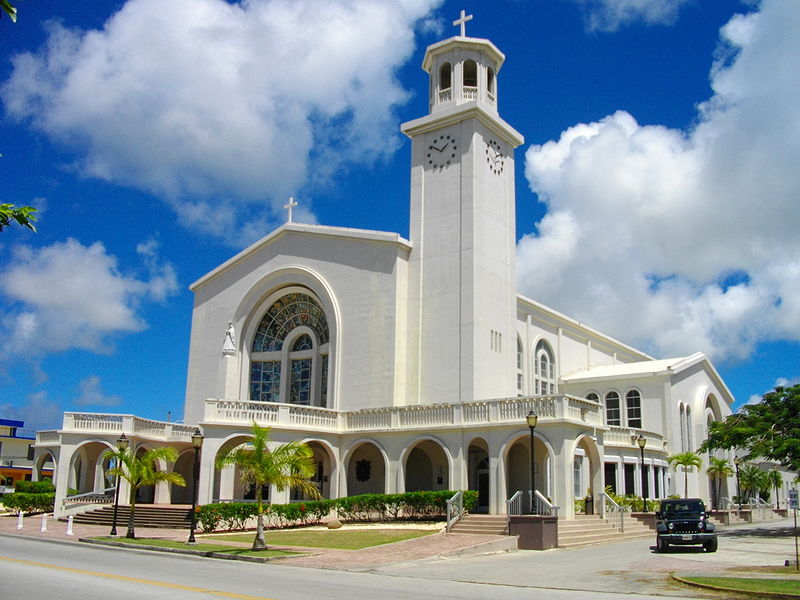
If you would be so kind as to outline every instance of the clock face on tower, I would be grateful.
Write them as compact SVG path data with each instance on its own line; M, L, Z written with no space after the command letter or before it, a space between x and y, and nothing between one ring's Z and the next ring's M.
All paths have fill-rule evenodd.
M434 168L443 168L453 162L456 156L456 140L454 136L442 134L433 140L428 148L427 156L428 164Z
M494 140L487 141L486 154L487 163L491 172L498 174L502 173L504 166L504 156L501 151L499 143Z

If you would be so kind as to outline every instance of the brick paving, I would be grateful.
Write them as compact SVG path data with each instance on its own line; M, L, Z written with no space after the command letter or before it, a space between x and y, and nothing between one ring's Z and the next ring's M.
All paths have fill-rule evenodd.
M404 562L463 552L481 551L481 547L494 542L506 540L507 536L435 533L431 535L359 550L347 550L295 547L270 545L271 549L288 550L304 552L302 556L280 558L280 563L288 565L345 570L365 570L373 566ZM42 533L42 515L23 517L22 529L18 529L18 520L16 516L5 515L0 517L0 533L41 539L77 542L83 538L109 535L110 527L74 523L72 529L72 535L68 535L68 524L48 517L46 523L46 531ZM136 538L167 539L181 541L188 540L188 530L136 527ZM119 541L123 541L127 528L126 519L120 519L117 528ZM197 541L214 542L214 535L195 534ZM224 544L248 547L248 543L227 542ZM267 532L267 542L269 545L269 532ZM492 551L488 545L485 550Z

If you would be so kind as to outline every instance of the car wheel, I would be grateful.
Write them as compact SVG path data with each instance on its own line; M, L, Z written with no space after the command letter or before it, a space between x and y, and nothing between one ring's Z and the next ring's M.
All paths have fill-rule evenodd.
M660 553L667 553L669 550L669 544L661 538L659 536L657 539L657 551Z
M713 539L713 540L707 542L703 544L703 546L706 552L715 552L717 551L718 543L717 539Z

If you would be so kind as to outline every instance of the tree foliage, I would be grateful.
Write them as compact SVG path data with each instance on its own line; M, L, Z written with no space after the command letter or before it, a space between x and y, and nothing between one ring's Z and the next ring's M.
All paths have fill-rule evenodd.
M26 227L35 232L36 230L34 223L37 219L35 213L37 209L29 206L17 207L9 203L2 203L0 206L0 231L9 226L12 222L16 222L22 226Z
M181 486L185 486L185 480L179 473L163 471L159 468L161 462L175 462L178 456L177 449L170 447L158 447L146 451L139 456L131 449L107 451L104 456L105 459L113 460L116 465L107 472L113 476L118 476L128 482L130 490L130 504L128 526L126 538L135 539L134 515L136 502L137 491L144 486L155 485L162 482L170 483Z
M17 14L17 9L13 6L9 0L0 0L0 7L10 18L14 22L16 22ZM2 12L0 12L0 16L2 16Z
M672 455L668 457L668 462L675 465L676 471L679 466L683 467L684 477L684 498L688 497L688 472L695 468L699 468L703 465L699 455L693 452L684 452L678 454Z
M269 428L262 428L253 422L252 429L253 439L248 443L232 449L227 453L218 457L215 465L220 469L234 465L239 468L242 484L255 486L257 513L257 529L252 550L262 550L267 548L264 536L264 513L262 493L263 486L268 484L275 485L279 491L288 488L298 489L312 498L321 498L319 490L310 479L316 471L311 448L305 443L294 441L269 448Z
M705 471L714 482L715 488L714 500L715 504L714 508L719 509L719 505L721 493L722 482L733 474L734 471L727 459L711 456L709 459L709 465Z
M738 448L746 451L745 460L757 459L761 458L776 461L794 471L800 470L800 384L789 387L776 387L774 391L764 395L760 403L746 405L738 413L728 416L725 420L711 423L709 427L708 437L699 448L702 453L710 450Z

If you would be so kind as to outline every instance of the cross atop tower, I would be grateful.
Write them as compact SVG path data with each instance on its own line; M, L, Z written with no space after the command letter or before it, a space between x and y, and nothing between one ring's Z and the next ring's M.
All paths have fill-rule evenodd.
M292 223L293 215L293 208L299 204L291 196L288 203L283 207L288 210L288 214L287 223Z
M460 12L460 18L453 22L453 26L460 26L460 37L466 37L466 32L465 23L473 19L473 15L466 15L463 9Z

